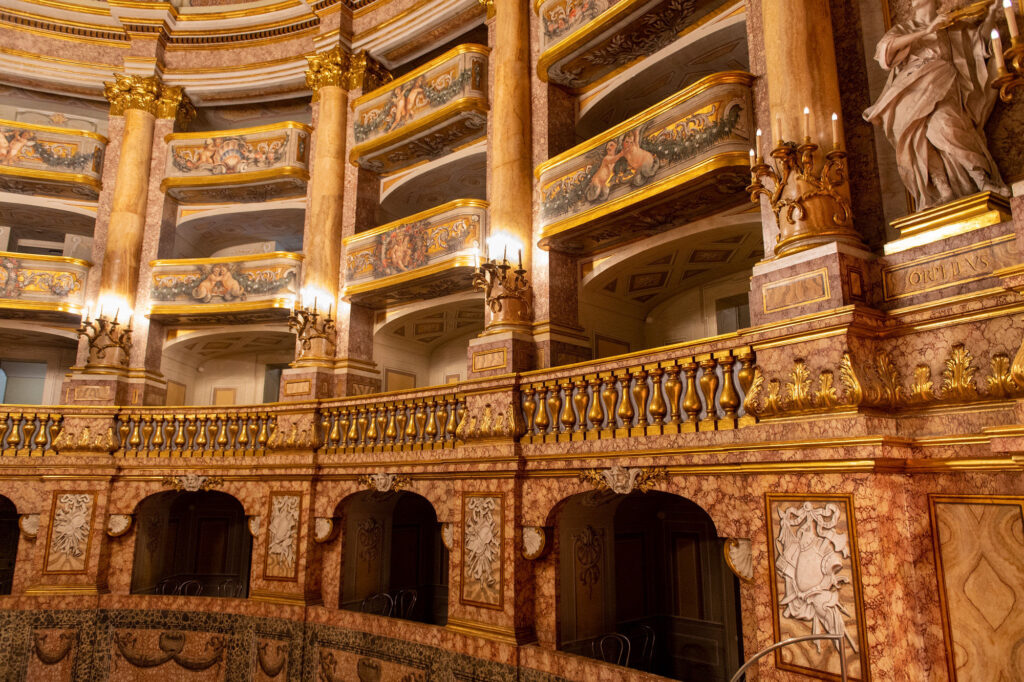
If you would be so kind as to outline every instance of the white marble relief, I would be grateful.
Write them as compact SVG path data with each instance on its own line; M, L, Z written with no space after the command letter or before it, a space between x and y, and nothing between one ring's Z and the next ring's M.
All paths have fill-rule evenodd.
M495 605L500 604L500 523L501 519L500 498L475 496L467 499L466 503L463 595L465 599L475 602Z
M314 534L313 538L315 543L323 543L329 541L334 535L335 524L333 519L326 517L316 517L314 521Z
M248 527L249 531L253 538L258 538L260 532L261 526L261 516L257 515L253 515L248 518Z
M50 532L50 541L47 558L46 570L52 572L80 572L85 571L94 495L86 493L66 493L57 495Z
M523 552L523 556L528 559L535 559L543 553L546 545L546 536L544 527L536 527L528 526L522 528Z
M40 522L40 514L36 513L32 514L24 514L19 517L19 527L23 535L28 539L35 539L38 534Z
M118 537L127 533L131 526L133 518L131 514L111 514L108 518L107 527L106 531L109 536L114 537Z
M725 544L724 549L727 564L734 574L741 579L749 582L753 580L753 571L752 544L750 539L746 539L728 538Z
M297 556L298 534L298 526L301 498L297 495L274 495L272 499L268 531L266 569L265 573L267 577L288 578L295 578Z
M442 540L446 548L451 552L454 548L454 523L443 523L441 528Z

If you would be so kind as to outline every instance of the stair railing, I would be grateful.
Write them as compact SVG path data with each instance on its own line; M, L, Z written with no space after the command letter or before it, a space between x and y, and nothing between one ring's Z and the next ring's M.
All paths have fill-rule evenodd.
M840 657L840 670L842 682L847 682L847 673L845 643L845 636L841 634L813 634L786 639L774 644L761 651L744 663L730 680L730 682L739 682L746 672L752 665L771 652L799 642L823 639L837 641Z

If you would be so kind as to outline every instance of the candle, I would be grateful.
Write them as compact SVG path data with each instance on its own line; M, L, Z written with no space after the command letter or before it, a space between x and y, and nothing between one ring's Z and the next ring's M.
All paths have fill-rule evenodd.
M503 248L503 256L502 261L503 263L507 263L507 244L505 244Z
M134 315L133 311L130 315L128 325L128 329L130 332L133 328L134 320Z
M784 140L783 134L782 121L782 116L777 116L776 121L776 129L777 137L780 147Z
M834 112L831 119L832 121L832 137L833 149L838 149L840 145L839 142L840 137L839 132L839 128L838 115Z
M317 301L318 297L314 295L314 300L312 310L313 314L317 312Z
M1019 36L1018 28L1015 15L1015 10L1013 6L1012 0L1003 0L1003 6L1012 43L1017 43Z
M99 319L104 319L104 306L105 305L101 304L99 316Z
M756 151L756 156L760 158L762 147L762 141L761 143L762 136L762 132L759 127L756 131L756 143L755 147Z
M116 325L118 322L119 315L120 309L118 306L115 311L113 322Z
M522 270L522 250L521 247L518 251L518 269Z
M810 111L809 107L804 107L803 113L804 115L804 128L803 126L804 139L810 141Z
M86 305L83 309L81 321L83 325L88 321L89 308Z
M997 29L993 29L991 33L991 37L993 45L993 51L996 62L997 70L1001 73L1006 73L1006 67L1001 38Z
M755 151L752 147L749 151L750 166L753 168L755 164Z

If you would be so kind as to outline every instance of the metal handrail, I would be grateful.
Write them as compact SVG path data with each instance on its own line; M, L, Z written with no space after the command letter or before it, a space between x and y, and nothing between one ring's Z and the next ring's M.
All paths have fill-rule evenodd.
M845 643L845 636L841 634L816 635L815 634L790 638L774 644L759 652L745 663L730 680L730 682L738 682L748 669L756 662L766 655L774 651L799 642L824 639L839 641L841 682L847 682Z

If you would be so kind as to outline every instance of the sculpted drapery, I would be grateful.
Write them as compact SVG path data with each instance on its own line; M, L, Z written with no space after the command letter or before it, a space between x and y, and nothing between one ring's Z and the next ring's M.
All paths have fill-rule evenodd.
M990 73L988 41L999 0L980 13L963 12L958 15L936 15L934 0L914 0L914 18L895 25L884 35L877 46L875 58L891 74L878 100L863 113L865 119L881 128L895 149L900 174L919 211L980 191L1009 193L988 150L983 127L993 108L998 93L990 85L995 72Z

